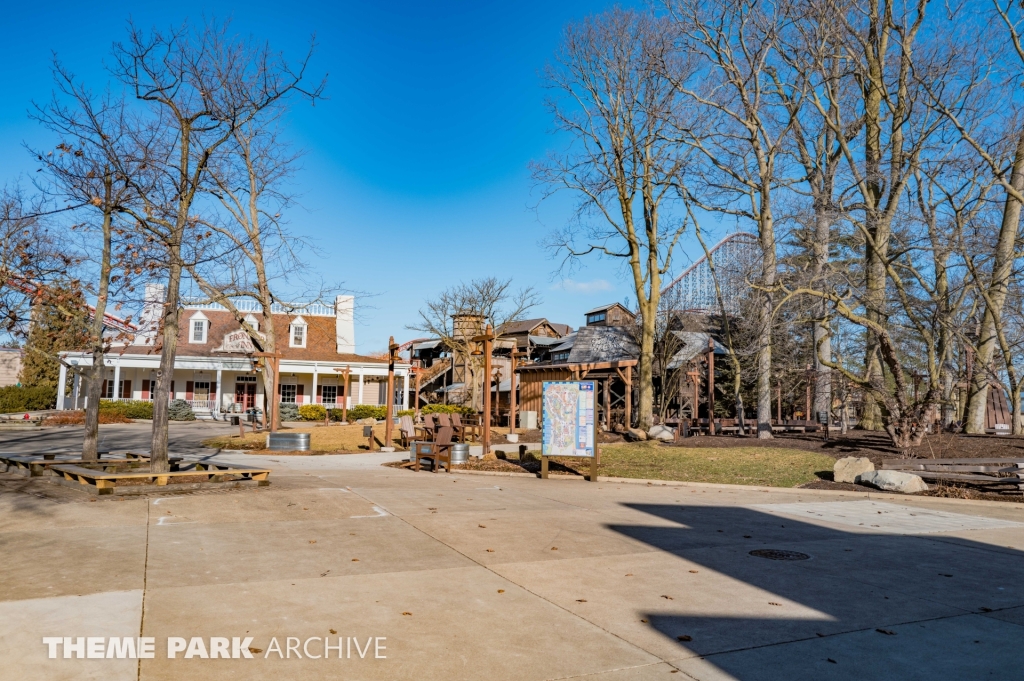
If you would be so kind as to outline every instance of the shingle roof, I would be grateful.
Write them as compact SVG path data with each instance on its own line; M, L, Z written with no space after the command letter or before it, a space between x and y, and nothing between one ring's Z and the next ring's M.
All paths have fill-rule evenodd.
M636 359L639 355L639 347L628 328L620 327L593 326L580 328L575 335L575 339L568 359L568 363L587 363L606 362Z
M336 322L335 317L311 316L302 317L306 324L306 348L290 347L289 324L300 315L275 314L273 317L278 350L284 360L350 362L387 364L386 360L349 353L337 353ZM210 323L205 343L189 343L190 320L197 310L184 309L180 316L177 351L177 357L240 357L245 355L241 353L214 352L222 343L226 334L238 331L240 327L230 312L223 310L201 310L202 314ZM130 346L124 350L129 354L141 351L147 354L157 354L160 346Z

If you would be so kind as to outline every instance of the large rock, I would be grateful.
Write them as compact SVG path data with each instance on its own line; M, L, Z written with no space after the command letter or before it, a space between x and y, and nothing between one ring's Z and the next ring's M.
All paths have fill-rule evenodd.
M358 419L355 424L362 425L377 425L377 420L371 417L365 417L367 418Z
M867 457L845 457L837 461L834 466L834 481L844 483L855 483L857 476L875 470L873 463Z
M654 425L647 433L648 440L673 441L675 438L675 430L664 425Z
M634 441L643 441L647 440L647 434L642 430L633 428L629 428L623 435L627 440Z
M890 470L881 470L862 473L857 478L857 482L875 487L882 490L906 493L913 493L927 491L929 487L920 476L905 472Z

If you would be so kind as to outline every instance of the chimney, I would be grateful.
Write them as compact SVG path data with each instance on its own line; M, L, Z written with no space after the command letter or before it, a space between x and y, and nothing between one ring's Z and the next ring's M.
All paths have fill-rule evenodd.
M144 343L154 343L162 320L164 304L166 297L166 285L157 283L147 283L145 287L143 308L139 318L139 325L140 331L136 336L136 343L140 340Z
M348 295L338 295L336 299L335 307L336 319L336 336L337 352L355 354L354 319L354 296Z

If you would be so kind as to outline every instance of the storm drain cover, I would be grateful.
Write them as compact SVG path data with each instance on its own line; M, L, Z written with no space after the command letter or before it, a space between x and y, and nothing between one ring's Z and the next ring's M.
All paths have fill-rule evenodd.
M804 553L794 551L771 549L759 549L748 552L752 556L764 558L772 560L787 561L807 560L811 557Z

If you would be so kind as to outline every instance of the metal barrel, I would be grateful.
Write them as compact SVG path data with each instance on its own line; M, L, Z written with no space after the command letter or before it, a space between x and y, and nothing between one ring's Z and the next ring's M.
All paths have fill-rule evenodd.
M310 451L310 433L279 433L268 433L267 438L267 449L275 451Z

